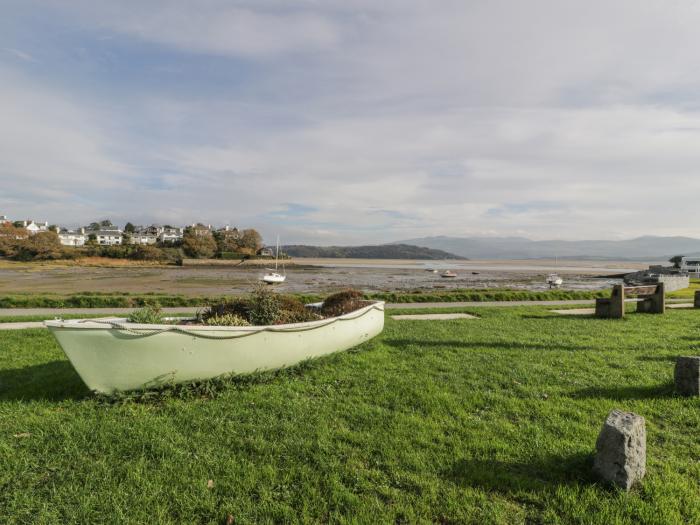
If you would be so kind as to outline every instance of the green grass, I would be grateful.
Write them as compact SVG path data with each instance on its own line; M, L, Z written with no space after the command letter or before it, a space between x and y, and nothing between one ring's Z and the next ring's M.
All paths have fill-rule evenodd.
M426 302L464 302L473 301L477 302L494 301L531 301L554 300L584 300L610 296L610 290L573 291L569 290L552 290L538 291L503 289L461 289L457 290L400 292L373 292L365 295L369 299L382 300L393 303Z
M213 302L221 301L222 297L189 296L174 294L149 293L144 294L82 292L68 295L27 293L4 295L0 296L0 308L67 308L71 307L84 308L141 307L149 303L157 302L164 307L181 307L200 306ZM457 289L459 290L388 292L372 292L365 294L366 298L396 303L419 302L500 301L510 301L563 300L572 299L581 300L609 296L610 290L596 291L574 291L558 290L536 291L501 289ZM314 294L292 294L306 302L314 302L322 300L323 296Z
M699 353L700 310L672 311L662 316L632 314L620 321L555 315L540 307L459 309L478 314L481 319L438 322L388 320L383 335L358 348L287 370L174 390L159 396L107 401L89 394L48 332L40 330L3 332L0 340L0 523L223 523L230 513L237 523L591 523L700 524L700 400L676 397L671 383L674 357ZM613 407L633 411L647 417L648 474L641 486L626 494L596 483L590 471L595 440L605 416Z
M676 298L693 299L696 291L700 289L700 279L690 279L690 287L672 292L666 295L671 298Z

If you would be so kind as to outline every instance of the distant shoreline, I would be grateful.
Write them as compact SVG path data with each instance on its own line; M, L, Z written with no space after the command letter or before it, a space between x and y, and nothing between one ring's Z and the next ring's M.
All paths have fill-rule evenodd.
M587 273L592 275L597 273L618 274L647 269L652 264L658 264L658 261L641 262L637 261L623 261L535 259L519 259L449 260L393 259L337 258L309 258L295 257L279 262L291 269L322 267L378 267L390 267L452 269L468 271L494 271L513 272L532 271L568 273ZM274 264L274 260L247 260L242 263L236 260L204 259L188 259L183 261L183 267L222 267L233 268L268 267Z

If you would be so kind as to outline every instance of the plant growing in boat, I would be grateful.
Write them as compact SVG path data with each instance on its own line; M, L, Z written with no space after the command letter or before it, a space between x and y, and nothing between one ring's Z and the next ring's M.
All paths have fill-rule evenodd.
M250 323L244 318L238 315L232 313L229 313L218 316L209 317L202 320L202 323L209 326L250 326Z
M144 307L134 311L128 316L128 322L142 324L160 324L164 322L162 311L159 303L155 302L156 303L146 304Z
M333 317L349 313L370 304L368 301L363 300L363 294L356 290L348 289L327 297L323 302L321 309L321 313L326 317Z

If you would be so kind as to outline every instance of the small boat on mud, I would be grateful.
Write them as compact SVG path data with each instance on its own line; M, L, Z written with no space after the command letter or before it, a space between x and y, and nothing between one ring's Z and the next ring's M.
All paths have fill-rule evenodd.
M447 270L442 273L439 275L443 278L456 278L457 276L457 274L449 270Z
M312 322L265 326L219 326L130 323L124 318L69 320L48 321L44 323L54 335L71 363L86 385L92 390L104 393L150 388L169 383L180 383L213 378L226 374L241 374L287 367L305 360L352 348L382 333L384 322L384 302L378 301L346 314Z
M260 280L268 284L276 284L283 283L286 279L286 274L282 274L278 273L279 246L279 235L277 238L275 258L275 269L268 268L268 273L264 275ZM283 265L283 272L284 270L284 263Z
M546 281L550 288L556 288L560 287L563 283L563 279L557 274L556 273L552 273L547 276Z

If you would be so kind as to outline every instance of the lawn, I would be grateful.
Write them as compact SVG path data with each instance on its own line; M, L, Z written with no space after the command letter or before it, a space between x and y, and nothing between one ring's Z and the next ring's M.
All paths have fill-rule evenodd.
M481 319L434 322L388 320L384 334L358 348L278 373L266 373L225 383L211 396L173 396L152 400L124 400L112 403L90 396L48 332L39 330L0 332L0 520L4 523L224 523L230 514L236 523L304 522L309 523L628 523L663 524L700 523L700 399L680 398L673 393L672 376L675 355L698 354L700 311L672 311L662 316L633 314L620 321L557 316L539 307L452 309L477 314ZM591 473L593 445L605 417L613 407L633 411L647 417L648 473L642 485L628 494L597 484Z
M692 278L690 280L690 287L672 292L666 295L669 297L674 298L693 299L696 291L700 290L700 279Z

